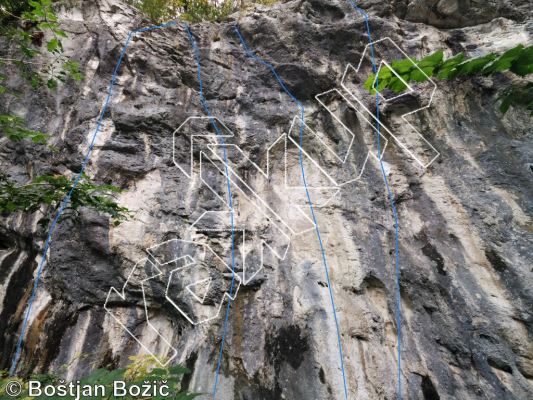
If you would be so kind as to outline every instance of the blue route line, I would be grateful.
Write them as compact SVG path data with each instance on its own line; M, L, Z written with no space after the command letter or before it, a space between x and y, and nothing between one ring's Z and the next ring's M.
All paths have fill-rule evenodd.
M199 83L199 90L200 102L223 146L223 154L225 167L225 171L227 178L227 187L230 212L231 234L231 250L232 278L224 322L223 329L223 333L218 357L214 383L212 393L214 400L216 397L219 377L223 352L228 326L230 310L235 282L235 249L234 242L235 236L233 202L232 197L230 176L228 168L228 163L227 152L224 138L210 111L206 100L204 96L203 87L203 82L201 76L201 69L199 49L188 25L184 24L187 31L190 42L195 54L195 58L197 66L197 75Z
M308 188L303 161L303 156L302 152L303 144L304 118L304 106L290 91L273 66L258 56L250 50L239 29L238 25L234 25L234 29L248 57L252 58L264 65L269 69L287 95L297 104L300 110L299 151L299 162L304 186L314 224L317 237L319 244L326 277L328 286L330 299L335 323L338 345L343 382L344 398L348 400L348 392L341 338L339 325L329 273L329 268L323 243L315 214L313 205Z
M401 309L400 274L399 249L399 220L396 206L393 194L388 181L381 156L379 156L380 152L380 129L379 94L376 89L376 118L378 157L379 157L380 167L389 198L394 219L395 237L395 282L396 300L395 304L396 310L397 338L397 385L398 399L402 400L401 364ZM377 65L376 67L374 45L371 36L371 32L368 15L359 7L355 4L353 0L348 0L352 7L360 14L364 17L369 45L371 50L371 61L374 74L376 74L376 80L374 88L378 86Z
M108 93L101 110L93 136L82 164L81 169L73 182L71 189L63 199L57 212L51 224L44 246L41 259L37 269L37 272L32 291L28 304L25 316L10 369L9 373L12 377L16 371L22 349L24 337L27 329L29 318L37 292L43 269L46 263L47 254L52 240L52 236L61 217L71 199L72 195L83 175L91 156L96 139L101 128L102 122L106 114L118 73L120 69L123 59L132 37L135 33L140 33L175 25L176 21L171 21L166 23L137 29L129 32L112 75L108 89Z

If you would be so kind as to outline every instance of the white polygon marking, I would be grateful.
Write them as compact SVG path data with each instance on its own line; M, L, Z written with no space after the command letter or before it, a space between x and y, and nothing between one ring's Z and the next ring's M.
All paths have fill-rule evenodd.
M233 132L217 118L208 116L188 117L173 133L172 159L177 168L191 181L197 174L201 181L228 210L203 212L190 226L184 234L191 239L171 239L148 248L149 258L142 259L134 266L120 292L111 286L103 307L122 327L133 338L162 365L166 365L177 356L177 351L150 321L145 286L149 281L165 278L165 299L193 325L205 323L218 317L225 301L235 299L241 284L247 285L263 269L267 252L280 260L285 260L293 237L316 229L313 220L305 210L307 199L302 185L290 185L288 181L288 143L310 164L310 175L314 172L326 181L326 185L309 185L308 189L315 199L316 207L324 206L334 199L343 187L360 179L370 157L381 160L388 143L387 137L381 135L380 130L391 136L405 152L424 168L428 168L440 154L405 117L430 107L437 86L412 59L388 37L367 44L356 69L348 63L341 80L341 89L334 88L315 96L317 101L341 128L342 135L347 138L346 153L342 156L326 142L327 132L316 132L297 116L291 122L288 133L281 134L267 149L265 169L254 163L238 145L231 143L220 144L218 138L235 138ZM348 87L347 81L349 74L359 74L371 47L384 42L390 43L424 75L433 88L427 105L400 116L435 155L429 162L422 161L401 138L391 132L365 105L363 99ZM132 332L109 307L112 295L126 301L127 285L138 285L142 289L144 317L149 327L172 352L171 357L163 362L157 357L153 342L145 343ZM344 166L355 151L364 151L361 165L350 179L341 181L330 174L292 135L298 127L308 131L306 138L317 139L327 152ZM269 185L275 174L272 165L273 155L282 144L283 156L282 185L290 205L279 213L237 170L244 164L262 180L262 184ZM380 135L381 147L379 154L368 148L353 150L356 134L327 103L325 97L333 94L338 97L337 110L345 106L357 115L358 120L364 122ZM242 243L234 246L242 265L242 278L205 242L204 232L238 232L242 234ZM217 192L216 178L223 178L232 188L233 198L239 200L237 204L250 204L258 216L254 220L267 221L269 229L274 229L275 233L267 236L273 238L271 243L263 238L265 227L246 229L247 220L245 216L230 229L227 220L230 212L233 220L241 218L239 208L231 211L228 200L218 191L227 190L224 182ZM416 90L392 69L387 60L381 58L373 87L377 82L380 68L387 68L406 85L408 91L388 99L379 93L381 98L389 102ZM152 266L152 271L139 281L134 283L134 275L139 272L139 265ZM221 287L229 276L236 280L233 296ZM220 149L237 157L239 162L235 167L228 158L219 156ZM208 132L211 121L219 125L226 134L217 134ZM179 161L177 150L183 155L183 146L189 146L189 160ZM259 264L247 261L249 254L259 251ZM189 251L192 246L196 258L180 252ZM218 264L229 273L223 274L212 262ZM180 266L168 271L171 262ZM298 215L296 221L288 217ZM170 247L171 256L166 259L168 251ZM193 127L188 137L186 130ZM205 125L194 128L195 123ZM318 153L321 149L311 148Z
M391 101L398 98L403 96L408 93L413 93L414 89L388 64L386 60L381 60L381 61L372 86L377 92L380 98L385 101ZM377 84L379 84L378 79L380 70L383 68L383 64L406 86L408 90L398 95L391 98L385 98L382 93L377 90Z
M408 116L430 107L437 87L434 81L393 41L387 37L373 42L366 45L356 70L351 64L347 65L341 81L341 85L346 92L376 121L396 142L399 146L411 156L418 164L424 168L428 167L438 158L440 154L406 118ZM418 158L403 142L402 140L395 135L384 125L374 115L363 103L356 94L347 87L346 82L347 76L351 70L356 74L359 73L362 65L365 60L365 56L373 46L374 47L377 43L388 41L426 77L428 82L433 86L430 96L428 104L417 109L401 115L404 121L429 148L436 154L429 162L425 163ZM411 92L407 92L393 98L395 99L404 96ZM403 79L401 80L409 87L410 87Z
M104 304L104 308L109 315L146 351L163 366L168 365L177 355L177 349L172 346L171 340L167 340L151 322L149 317L144 286L145 282L160 274L160 270L146 258L140 260L133 268L129 275L120 292L113 287L110 288ZM126 301L126 293L125 291L128 284L137 270L139 265L145 265L148 261L158 273L154 276L150 276L140 281L143 297L143 307L145 319L148 325L155 333L172 351L171 356L163 361L158 356L154 349L149 346L155 344L151 341L150 343L144 343L142 339L137 337L120 319L113 311L113 309L108 307L108 303L112 295L116 295L122 300Z
M237 275L233 276L237 283L234 291L234 295L232 297L226 290L216 307L216 312L202 318L201 319L193 315L177 303L174 298L170 295L169 290L173 276L178 273L192 267L195 263L179 267L170 271L170 275L167 284L167 288L165 292L165 297L191 324L196 325L210 321L218 317L219 315L225 300L228 299L235 300L241 283L241 278ZM203 247L204 251L208 250L211 254L223 264L225 268L232 272L232 270L210 246L204 243L197 243L192 240L172 239L172 240L164 242L157 246L171 242L193 244L200 247ZM189 293L205 307L204 302L208 292L204 295L203 299L199 299L197 295L190 290L191 287L206 281L205 277L186 286L187 292ZM210 281L209 289L212 285L212 279L207 277Z
M206 278L186 286L186 290L196 299L201 303L203 304L211 286L212 278ZM195 287L202 285L203 284L206 283L203 288L204 293L202 297L200 298L197 294L197 293L190 288Z

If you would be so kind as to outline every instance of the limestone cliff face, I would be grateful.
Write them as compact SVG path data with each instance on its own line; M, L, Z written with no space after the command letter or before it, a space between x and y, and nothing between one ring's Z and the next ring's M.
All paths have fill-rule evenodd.
M336 330L322 258L303 190L285 187L302 185L298 151L298 108L262 62L247 56L232 26L236 21L250 49L273 66L305 108L304 164L309 186L330 188L310 190L329 266L330 284L335 300L350 399L396 399L397 327L393 218L379 163L373 156L375 134L362 113L350 113L338 92L348 97L341 84L347 64L357 67L368 41L364 21L346 2L333 0L292 1L233 15L229 23L192 25L191 29L198 44L205 100L226 140L227 157L235 173L234 193L237 293L229 314L217 399L313 400L344 399ZM176 360L192 369L183 384L192 391L209 393L213 385L226 308L208 323L192 324L215 316L219 302L231 283L229 213L220 144L200 102L195 55L183 25L135 35L127 51L87 172L97 180L125 188L118 201L132 210L134 218L116 227L104 216L84 210L77 222L66 220L57 228L31 317L21 361L23 370L52 371L69 362L69 380L97 365L123 365L143 348L121 327L119 320L148 348L165 358L176 348ZM503 117L498 110L497 97L513 77L505 75L438 83L431 105L408 119L435 150L415 135L399 117L428 103L432 87L423 84L411 95L381 104L381 119L391 131L382 130L384 168L398 209L401 305L401 375L403 399L525 399L533 397L532 235L532 121L526 110L512 109ZM83 1L61 13L70 36L65 48L84 68L85 80L81 86L67 85L54 94L24 94L21 104L2 107L26 116L32 127L54 133L55 154L40 147L1 141L1 168L21 182L43 173L77 174L91 139L111 75L129 31L148 23L119 0ZM374 41L387 37L414 58L440 49L477 55L531 42L531 16L528 1L371 1L359 3L369 13ZM14 215L1 219L0 242L0 368L9 365L45 234L36 222L40 216ZM314 96L332 90L326 103L346 125L341 126ZM143 285L141 281L154 275L154 265L167 279ZM430 161L437 150L440 156L425 169L415 159ZM124 298L108 292L127 284ZM333 198L330 179L343 184ZM164 296L168 279L171 297L182 313ZM190 135L208 135L196 141L191 154ZM372 108L368 98L359 107Z

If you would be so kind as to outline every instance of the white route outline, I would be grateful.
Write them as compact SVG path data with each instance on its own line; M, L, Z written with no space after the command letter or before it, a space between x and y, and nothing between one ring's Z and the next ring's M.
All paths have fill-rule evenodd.
M221 148L239 153L241 163L247 163L269 182L273 175L271 160L276 147L283 141L283 175L284 189L288 191L303 191L305 186L290 186L288 180L288 144L295 147L331 185L325 186L308 186L308 190L316 192L319 198L326 198L323 203L318 202L314 206L323 207L338 195L343 187L360 179L371 156L381 161L389 140L377 130L376 123L393 138L399 146L423 168L429 167L440 154L405 117L431 107L437 84L393 41L387 37L366 45L356 68L347 63L340 84L340 89L334 88L316 95L315 99L351 137L344 157L340 156L324 139L322 134L316 132L303 121L305 127L341 165L345 165L353 151L353 146L356 135L327 105L323 97L332 93L339 96L339 100L356 112L358 118L379 133L383 144L378 155L369 148L357 176L345 182L337 182L291 135L296 128L296 122L300 123L300 117L296 116L292 119L288 132L281 135L266 150L266 171L252 161L237 144L219 144L218 137L235 138L234 134L218 117L206 116L189 116L172 134L172 159L175 166L191 181L197 174L202 184L209 188L222 203L229 209L228 201L215 190L204 178L204 163L217 171L236 189L232 193L237 193L257 210L263 218L271 223L270 228L277 229L283 239L280 252L264 239L259 240L260 264L256 271L249 273L247 266L247 249L257 249L246 241L247 234L255 231L244 228L232 229L242 233L242 246L238 247L242 261L242 279L208 244L195 241L199 233L210 232L229 232L229 228L210 227L205 229L199 226L208 217L231 213L236 214L233 210L205 211L186 229L186 235L192 239L171 239L152 246L146 250L150 257L139 260L130 272L120 292L111 286L103 307L140 346L156 359L164 367L177 356L177 351L150 321L144 284L153 279L160 278L165 275L159 267L182 260L186 261L183 265L167 272L168 276L164 298L193 325L203 324L217 318L226 300L234 301L241 285L247 285L264 267L265 248L280 260L284 260L288 253L293 236L301 235L315 229L313 221L303 208L307 201L302 194L303 204L289 203L289 207L299 211L303 219L312 226L299 231L281 216L239 175L234 167L220 156L217 150ZM424 163L365 106L360 98L347 87L346 80L350 73L358 74L368 52L375 44L388 41L399 51L422 73L433 86L428 104L400 116L407 124L436 154L429 162ZM232 296L224 290L214 315L198 320L178 305L169 292L174 275L198 264L190 255L182 255L160 263L155 252L158 248L173 241L207 249L232 275L238 284ZM162 360L140 339L123 324L108 305L112 295L126 301L126 289L138 267L150 263L153 268L151 275L139 281L143 296L144 315L148 325L171 351L171 358ZM196 120L215 121L227 134L195 133L189 135L190 151L189 165L185 169L176 157L177 137L188 124ZM202 306L211 289L213 278L207 277L186 285L183 290ZM408 91L388 99L379 93L383 100L390 101L414 92L413 88L395 72L386 60L381 59L378 70L386 66L406 85ZM208 283L202 298L193 290L194 286ZM198 152L198 167L195 172L195 148ZM202 139L207 143L197 150ZM221 169L220 164L226 165Z
M351 64L347 64L341 82L342 87L367 113L371 115L375 122L391 136L401 148L405 151L424 169L428 168L440 155L440 154L435 148L406 118L408 116L421 111L430 107L433 101L433 98L437 88L436 84L393 40L388 37L386 37L367 44L360 59L357 69L354 68ZM428 104L419 108L404 114L401 117L409 127L413 129L416 133L436 154L429 162L425 163L412 153L402 141L392 133L390 129L387 127L378 119L374 115L352 91L345 85L345 81L351 68L356 74L360 71L362 65L365 60L365 55L371 48L375 48L375 44L385 41L388 41L426 77L428 82L433 86L430 96ZM411 92L405 92L393 98L394 99L404 96ZM405 84L406 82L402 79ZM392 99L386 100L391 101Z

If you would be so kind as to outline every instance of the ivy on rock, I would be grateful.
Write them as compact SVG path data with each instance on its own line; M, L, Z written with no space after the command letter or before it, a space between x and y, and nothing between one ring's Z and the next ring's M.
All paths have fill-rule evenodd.
M484 56L468 59L462 52L448 59L444 59L444 52L440 50L420 60L403 59L391 61L390 68L384 65L376 74L372 73L364 83L364 88L373 94L387 90L397 93L403 93L407 88L406 83L413 82L423 82L432 77L449 80L478 74L489 75L499 72L509 71L520 77L525 77L533 72L533 46L525 46L521 44L500 54L490 53ZM512 106L520 106L525 107L533 113L533 99L531 82L523 86L513 86L504 92L503 96L500 98L501 102L500 110L504 113Z

